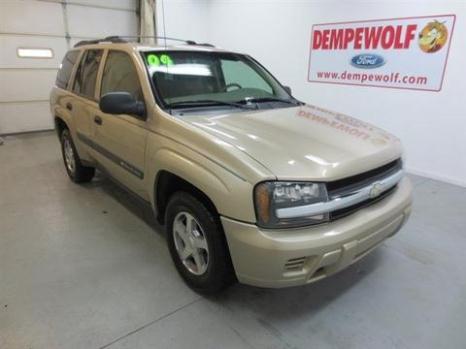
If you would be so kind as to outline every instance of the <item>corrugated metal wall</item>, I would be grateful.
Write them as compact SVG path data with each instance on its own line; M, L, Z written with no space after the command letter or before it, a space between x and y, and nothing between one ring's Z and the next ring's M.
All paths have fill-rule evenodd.
M54 128L50 114L48 100L50 89L55 79L57 70L68 47L72 47L77 41L112 35L138 35L138 20L136 10L137 0L0 0L0 134L4 134L49 129ZM17 52L17 48L44 48L53 50L53 58L20 58Z

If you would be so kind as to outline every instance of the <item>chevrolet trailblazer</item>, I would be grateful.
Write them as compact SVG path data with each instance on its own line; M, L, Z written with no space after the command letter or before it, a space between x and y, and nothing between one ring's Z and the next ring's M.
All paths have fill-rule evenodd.
M51 93L51 110L61 144L66 171L73 182L89 182L98 168L151 206L159 222L166 226L168 246L177 271L190 287L205 293L217 292L234 280L261 287L282 287L306 284L333 274L363 257L402 227L410 213L411 187L408 179L403 176L400 142L397 138L378 128L351 117L302 103L293 97L289 88L283 86L261 65L248 55L217 49L209 45L192 43L176 46L147 46L114 38L79 43L66 54Z

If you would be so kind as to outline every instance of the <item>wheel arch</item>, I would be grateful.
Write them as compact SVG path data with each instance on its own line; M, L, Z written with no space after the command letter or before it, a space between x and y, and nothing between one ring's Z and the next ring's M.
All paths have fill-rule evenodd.
M69 130L75 147L79 157L84 164L85 161L86 166L90 166L94 167L95 166L94 162L92 158L89 154L87 149L83 147L77 136L76 131L73 124L73 120L65 114L66 115L55 114L54 119L54 126L59 140L64 129Z
M54 124L57 134L59 138L61 134L64 129L69 129L69 127L67 123L61 116L55 115L54 120Z
M154 184L154 204L157 215L157 219L160 224L165 224L165 215L168 202L171 196L178 191L183 191L192 195L204 204L215 216L218 220L219 212L216 206L210 197L203 191L189 181L170 171L166 170L160 170L156 176Z

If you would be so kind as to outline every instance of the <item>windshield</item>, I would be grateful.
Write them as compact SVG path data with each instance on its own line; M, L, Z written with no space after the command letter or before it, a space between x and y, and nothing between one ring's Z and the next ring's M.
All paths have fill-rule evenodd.
M156 91L165 108L183 108L207 106L212 105L226 107L245 107L252 104L267 103L267 107L282 107L297 103L271 75L251 58L240 54L216 52L170 51L143 52L144 60Z

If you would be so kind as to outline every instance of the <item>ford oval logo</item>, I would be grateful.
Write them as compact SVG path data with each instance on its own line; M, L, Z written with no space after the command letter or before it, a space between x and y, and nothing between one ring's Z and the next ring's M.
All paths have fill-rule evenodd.
M368 69L378 68L379 67L385 64L385 60L382 56L375 54L361 54L354 56L351 60L351 65L352 65L357 68Z

